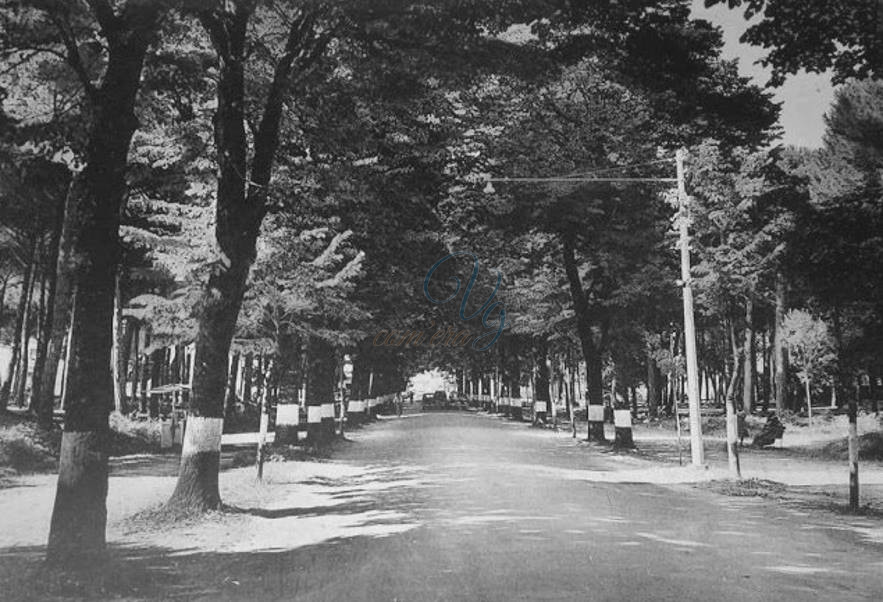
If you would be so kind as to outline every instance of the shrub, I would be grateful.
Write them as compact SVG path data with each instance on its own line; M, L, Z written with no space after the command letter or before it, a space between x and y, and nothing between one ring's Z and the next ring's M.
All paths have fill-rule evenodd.
M0 428L0 465L8 468L17 473L28 473L48 471L54 469L57 464L57 454L41 437L36 436L33 428L26 424L20 424L12 426Z
M134 420L114 411L110 416L111 439L109 452L111 456L117 456L144 453L159 453L161 449L161 423L158 419L144 420Z

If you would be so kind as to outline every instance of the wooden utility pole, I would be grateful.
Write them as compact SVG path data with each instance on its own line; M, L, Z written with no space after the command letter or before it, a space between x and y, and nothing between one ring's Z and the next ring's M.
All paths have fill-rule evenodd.
M704 465L704 452L701 431L700 399L698 373L698 366L691 280L691 273L689 249L689 214L688 197L685 189L684 166L685 149L679 149L676 154L679 217L679 241L681 265L681 277L683 292L684 326L687 378L687 388L689 404L691 451L692 463L695 467Z

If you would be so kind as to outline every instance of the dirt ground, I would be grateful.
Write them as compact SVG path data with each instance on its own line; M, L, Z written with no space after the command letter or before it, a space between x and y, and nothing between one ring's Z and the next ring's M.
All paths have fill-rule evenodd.
M711 576L737 570L758 580L753 586L737 579L724 588L739 599L761 599L781 588L779 599L808 599L826 593L829 599L863 599L865 589L835 590L806 582L827 575L864 545L883 549L883 526L878 512L883 495L883 465L862 463L862 515L845 514L847 471L842 460L807 459L801 449L826 445L837 438L837 423L815 437L792 433L803 446L742 450L743 484L727 481L724 440L706 437L707 469L679 465L676 436L662 426L636 426L637 451L625 452L571 438L568 429L540 429L490 416L428 416L415 412L400 420L390 419L349 434L329 459L269 463L263 482L256 482L254 466L235 468L249 453L225 452L221 484L227 510L196 519L165 521L156 511L173 490L178 461L174 455L136 455L113 459L108 498L108 538L112 552L111 562L90 575L47 572L41 564L56 480L53 474L16 475L0 495L0 598L12 600L292 599L319 600L362 599L540 599L560 585L560 599L583 599L592 590L594 599L618 599L627 593L640 600L642 578L630 582L620 566L647 566L657 585L665 574L662 599L704 599L711 583L681 571L673 556L700 551ZM769 529L767 546L779 550L778 564L751 563L753 538ZM591 589L579 576L586 571L583 553L600 560ZM456 560L461 549L470 550L486 572L476 573ZM734 508L750 508L750 514L733 513L728 528L718 524ZM732 550L746 547L739 568L732 566ZM500 553L519 558L514 564L489 560ZM466 574L462 592L447 570ZM587 548L572 559L567 555L573 544ZM789 538L798 532L804 540L798 549ZM659 510L684 507L649 521ZM397 563L413 567L414 573L400 573ZM538 553L546 559L533 563L523 561ZM542 567L554 567L552 582ZM682 458L690 461L685 439ZM703 529L690 521L702 516Z

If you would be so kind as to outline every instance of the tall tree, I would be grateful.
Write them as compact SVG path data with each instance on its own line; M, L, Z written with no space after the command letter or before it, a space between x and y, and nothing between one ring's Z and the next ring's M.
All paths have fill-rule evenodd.
M219 507L218 475L223 414L223 402L229 351L263 219L268 209L270 181L276 156L285 102L295 73L302 75L314 66L331 38L332 24L328 10L320 6L288 6L283 30L273 20L279 17L268 8L261 13L255 3L243 0L199 9L196 15L210 38L218 60L217 107L214 124L214 137L218 168L215 235L218 256L208 280L199 310L190 416L177 484L169 505L199 510ZM280 57L264 67L271 71L263 86L259 117L249 111L255 103L246 87L249 40L249 30L252 25L263 29L266 55ZM246 122L258 122L251 145L246 129Z
M118 235L120 211L126 194L126 166L130 141L138 123L134 110L145 57L157 33L166 4L160 2L92 0L88 3L46 2L5 3L4 14L9 25L3 46L52 52L62 56L79 81L86 100L87 123L81 170L77 173L67 195L58 262L59 283L73 279L70 289L57 291L56 302L73 304L73 321L68 378L68 399L62 443L57 493L51 523L47 556L50 561L67 564L88 562L104 553L106 517L108 414L113 406L113 389L110 372L111 328L113 314L114 282L119 256ZM102 44L91 44L97 38Z

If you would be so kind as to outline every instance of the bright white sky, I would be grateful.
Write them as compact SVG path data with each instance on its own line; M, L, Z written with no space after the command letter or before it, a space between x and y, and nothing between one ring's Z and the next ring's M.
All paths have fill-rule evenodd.
M775 100L783 103L780 120L783 130L783 143L794 145L816 147L821 145L824 128L823 116L833 100L833 90L829 75L821 75L801 73L790 77L784 86L775 90ZM725 58L739 58L741 73L753 77L758 86L768 82L769 71L753 63L765 54L764 49L740 43L738 39L748 26L740 10L728 10L724 4L710 9L704 8L704 0L693 0L693 17L704 19L722 28L725 42L724 53Z

